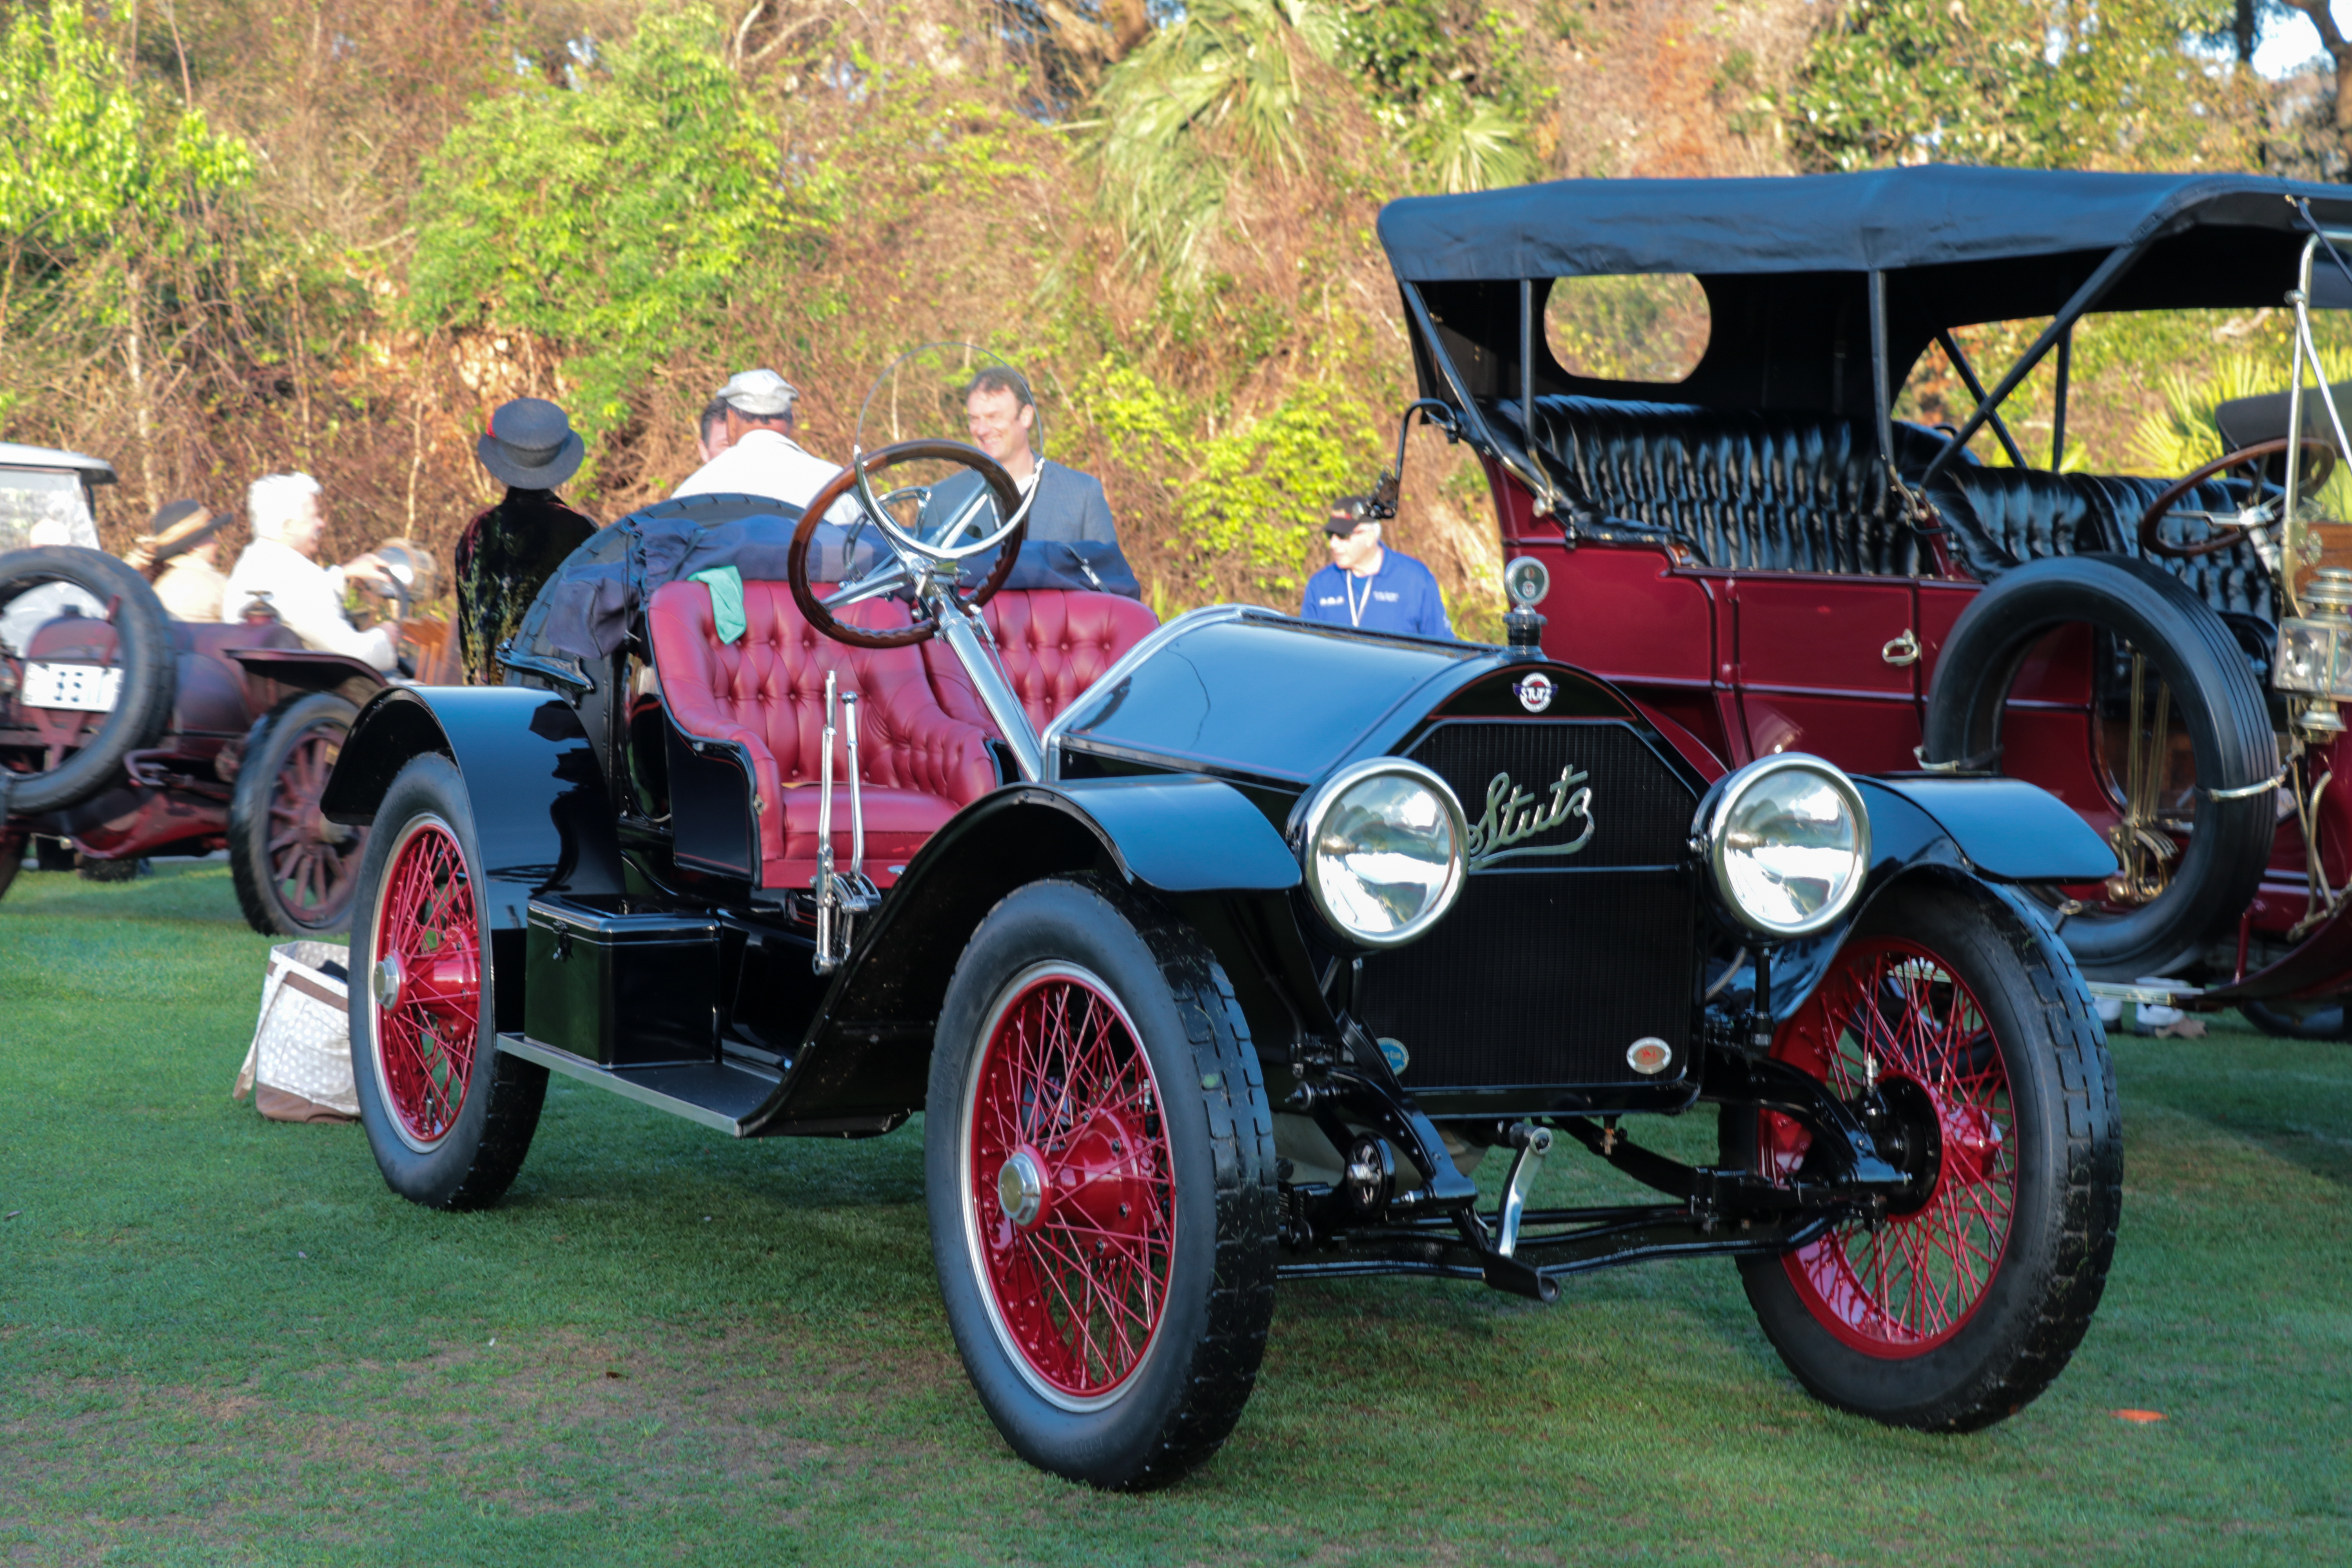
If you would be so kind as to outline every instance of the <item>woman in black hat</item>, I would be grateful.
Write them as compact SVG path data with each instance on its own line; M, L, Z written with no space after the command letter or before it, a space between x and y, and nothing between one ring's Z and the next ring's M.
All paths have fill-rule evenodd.
M477 443L478 458L490 474L510 487L504 500L469 522L455 551L461 657L468 684L499 684L505 677L494 651L519 630L524 613L562 562L595 531L597 523L562 502L553 492L575 472L584 455L584 443L556 404L534 397L507 402L493 413L490 428Z

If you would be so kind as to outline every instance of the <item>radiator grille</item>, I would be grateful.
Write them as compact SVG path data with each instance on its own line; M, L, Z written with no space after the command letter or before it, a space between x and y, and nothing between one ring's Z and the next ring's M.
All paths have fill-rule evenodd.
M1592 838L1574 856L1515 858L1472 875L1456 908L1430 935L1401 951L1365 959L1355 1012L1374 1033L1404 1041L1412 1058L1403 1081L1416 1090L1516 1085L1601 1085L1643 1080L1626 1063L1627 1046L1646 1035L1664 1039L1686 1061L1696 983L1695 879L1682 868L1695 798L1684 781L1623 723L1476 721L1444 725L1428 733L1411 754L1447 779L1475 822L1498 772L1536 790L1572 763L1591 791ZM1583 826L1575 819L1525 841L1537 847L1572 841Z

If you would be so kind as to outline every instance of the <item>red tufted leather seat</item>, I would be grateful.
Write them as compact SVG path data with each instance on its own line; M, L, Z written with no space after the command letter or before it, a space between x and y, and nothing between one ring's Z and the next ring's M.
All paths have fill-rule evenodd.
M747 633L731 646L718 640L707 586L678 581L659 588L647 606L648 634L671 720L689 736L743 743L752 757L759 798L763 886L805 886L815 871L824 676L837 669L841 689L859 693L867 872L882 886L959 808L995 786L997 778L982 729L945 712L934 694L919 649L861 650L834 643L809 627L783 583L747 582L744 586ZM908 625L906 609L892 601L871 601L844 613L848 623L876 630ZM850 847L847 788L837 781L835 793L835 853L844 865ZM842 781L845 757L836 742L835 778Z
M1041 732L1055 717L1159 624L1150 610L1133 599L1105 593L1055 590L1001 592L983 607L983 615L994 637L1009 678L1034 728ZM996 728L960 665L944 645L935 639L921 646L932 683L945 711L993 735Z

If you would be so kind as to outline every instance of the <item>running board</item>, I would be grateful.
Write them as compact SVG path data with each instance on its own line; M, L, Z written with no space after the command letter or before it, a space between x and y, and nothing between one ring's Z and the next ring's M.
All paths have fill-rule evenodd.
M607 1068L516 1034L501 1033L497 1037L499 1050L734 1137L745 1137L744 1122L773 1095L780 1078L731 1063L693 1063L617 1068Z
M2086 989L2095 997L2130 1003L2178 1006L2195 1000L2202 994L2202 988L2183 984L2155 984L2085 982Z

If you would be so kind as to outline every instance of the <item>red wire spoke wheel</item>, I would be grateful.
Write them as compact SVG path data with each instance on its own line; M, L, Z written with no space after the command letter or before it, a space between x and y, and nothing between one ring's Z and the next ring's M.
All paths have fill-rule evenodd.
M1148 1352L1165 1313L1172 1268L1176 1203L1161 1095L1132 1026L1097 978L1072 966L1045 966L1028 975L1007 997L986 1034L968 1105L968 1175L972 1232L996 1329L1033 1384L1053 1404L1082 1411L1115 1398Z
M1837 1339L1864 1353L1890 1357L1916 1356L1948 1342L1980 1307L2010 1237L2016 1200L2014 1109L2000 1047L1977 998L1963 980L1917 942L1883 936L1849 942L1805 1010L1777 1043L1773 1055L1829 1083L1839 1100L1852 1101L1874 1091L1889 1102L1901 1127L1897 1163L1918 1180L1915 1194L1877 1222L1848 1221L1782 1261L1801 1299ZM1760 1135L1771 1175L1793 1173L1811 1141L1808 1131L1788 1117L1767 1110Z
M1763 1330L1800 1383L1825 1402L1887 1424L1939 1432L1976 1430L2014 1414L2058 1376L2088 1327L2112 1258L2120 1207L2122 1158L2114 1073L2091 999L2060 942L2020 892L1926 875L1904 878L1874 897L1812 990L1777 1031L1772 1057L1820 1080L1855 1118L1903 1184L1836 1201L1799 1247L1740 1258L1743 1284ZM1845 1162L1822 1159L1815 1131L1778 1110L1759 1108L1721 1118L1725 1156L1780 1184L1842 1181Z
M1117 879L1090 874L1035 880L1005 895L977 926L955 967L940 1011L926 1095L926 1194L934 1258L948 1321L982 1405L1021 1457L1066 1479L1120 1490L1163 1486L1208 1459L1234 1427L1253 1385L1272 1313L1279 1211L1272 1114L1246 1017L1213 954L1192 927Z
M372 978L377 1062L385 1099L403 1141L421 1153L441 1143L457 1125L472 1079L481 1018L481 958L476 902L462 848L446 821L429 816L412 819L394 846L377 912L373 948L377 957Z

